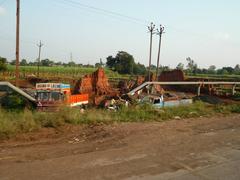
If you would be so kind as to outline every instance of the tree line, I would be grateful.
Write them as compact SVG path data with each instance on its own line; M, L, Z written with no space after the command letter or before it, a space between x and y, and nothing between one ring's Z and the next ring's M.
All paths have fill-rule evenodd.
M97 68L102 67L106 67L120 74L143 75L147 73L148 68L142 64L136 63L134 57L130 54L124 51L120 51L114 56L108 56L106 59L106 63L103 63L102 59L94 65L87 64L87 65L82 64L78 64L73 61L66 63L60 62L56 62L49 59L44 59L40 61L39 65L49 67L53 66L76 67ZM228 75L240 75L240 65L238 64L234 67L224 67L217 69L215 65L212 65L207 68L199 68L196 62L192 58L188 57L186 60L186 66L183 62L178 64L175 69L181 70L188 74L205 74ZM7 70L7 64L15 65L16 64L15 60L8 62L6 58L0 57L0 71L4 71ZM39 61L29 62L25 59L20 60L20 66L37 66ZM169 66L160 66L160 72L172 70ZM151 70L155 73L157 67L155 65L151 65Z
M215 65L212 65L207 68L199 68L197 64L194 60L189 57L187 59L186 57L187 64L185 68L185 65L183 63L179 63L176 68L182 70L188 74L205 74L228 75L240 75L240 65L238 64L234 67L229 67L231 66L225 67L224 67L217 69Z

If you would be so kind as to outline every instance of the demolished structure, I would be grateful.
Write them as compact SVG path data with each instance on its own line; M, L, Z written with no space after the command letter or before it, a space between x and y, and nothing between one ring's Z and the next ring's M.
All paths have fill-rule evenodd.
M95 105L99 105L102 101L109 97L116 96L120 93L119 92L113 89L110 85L107 77L105 73L103 68L99 68L98 70L93 73L89 75L87 75L80 79L76 84L74 89L74 93L76 93L85 94L85 93L89 94L91 102Z

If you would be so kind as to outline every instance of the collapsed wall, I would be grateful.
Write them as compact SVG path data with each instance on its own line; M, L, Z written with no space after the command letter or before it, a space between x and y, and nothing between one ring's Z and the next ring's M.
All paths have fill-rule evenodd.
M109 96L117 96L118 92L112 89L110 85L107 77L105 73L103 68L99 68L98 70L93 73L89 75L87 75L80 79L76 84L74 89L74 93L81 94L89 94L90 98L90 100L93 104L98 105L106 98Z
M91 94L98 95L106 95L112 92L112 90L109 84L107 76L106 76L103 68L99 68L99 69L90 75L86 75L77 82L74 92L77 93L83 94L87 93L91 95Z

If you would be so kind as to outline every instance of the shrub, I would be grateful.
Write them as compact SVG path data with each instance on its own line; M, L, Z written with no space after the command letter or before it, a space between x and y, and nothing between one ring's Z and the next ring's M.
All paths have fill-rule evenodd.
M26 107L27 103L24 99L17 95L13 94L12 95L8 95L2 98L1 101L1 105L4 109L11 110L22 110Z

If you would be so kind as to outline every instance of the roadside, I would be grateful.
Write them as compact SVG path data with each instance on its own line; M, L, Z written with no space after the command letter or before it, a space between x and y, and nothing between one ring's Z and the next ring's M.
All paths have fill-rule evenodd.
M98 124L110 124L126 122L162 122L174 119L194 118L203 117L209 117L228 114L240 113L240 108L239 104L234 104L212 105L204 103L198 101L193 104L188 106L184 106L163 108L156 108L151 105L147 104L139 104L135 106L128 107L122 107L116 111L109 111L102 109L90 108L86 110L80 110L77 108L62 108L55 112L49 112L29 111L27 110L18 112L10 111L5 111L0 109L0 139L8 139L16 136L23 133L28 133L40 131L45 128L55 128L56 130L61 129L62 126L79 125L98 126ZM61 133L61 131L57 131L56 133Z
M114 123L110 125L74 126L70 126L61 127L57 130L51 129L42 129L41 132L24 135L20 135L14 139L0 143L0 175L1 179L93 179L185 179L226 179L226 177L220 175L225 171L231 174L232 179L239 179L239 175L240 143L240 115L220 115L213 117L208 117L174 120L160 123L156 122L134 123Z

